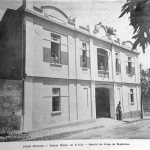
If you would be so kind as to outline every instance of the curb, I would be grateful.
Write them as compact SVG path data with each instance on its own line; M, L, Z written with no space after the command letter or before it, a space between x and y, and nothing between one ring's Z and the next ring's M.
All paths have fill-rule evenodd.
M79 133L80 132L87 131L100 128L104 128L106 126L95 126L97 127L85 128L87 129L82 129L71 131L59 133L51 135L42 136L40 137L30 138L22 140L23 141L36 141L40 140L44 138L46 138L46 140L53 140L51 139L55 140L60 139L60 136L66 137L72 134Z
M144 116L142 120L141 118L137 119L128 121L129 120L122 120L123 122L130 123L136 122L144 120L150 120L150 115L149 117L145 117L144 119Z
M72 131L65 131L63 132L50 135L43 136L45 135L41 136L32 138L25 139L22 141L32 141L47 140L58 140L59 139L60 141L60 137L63 137L64 138L72 134L75 134L80 132L92 130L100 128L104 128L108 129L110 126L109 127L108 127L104 125L99 125L101 126L94 126L86 128L78 129L76 129ZM111 127L113 127L116 125L112 125ZM122 123L124 123L123 120Z

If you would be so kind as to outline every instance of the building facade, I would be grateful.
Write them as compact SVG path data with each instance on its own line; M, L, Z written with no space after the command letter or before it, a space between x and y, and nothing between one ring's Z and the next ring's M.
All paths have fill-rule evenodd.
M84 27L79 24L79 21L68 17L63 11L53 6L43 6L40 8L36 7L32 2L25 1L24 5L17 10L12 10L8 9L2 19L1 24L1 35L0 74L1 82L5 81L3 85L7 85L8 80L15 82L18 86L18 92L21 98L16 103L20 106L18 110L13 109L9 109L8 115L14 112L16 116L20 116L20 129L26 131L45 128L57 125L105 117L116 119L116 107L120 100L121 103L123 118L139 116L140 114L140 79L138 59L139 53L135 50L132 51L132 43L128 41L122 43L118 40L111 40L106 34L106 28L102 25L92 30L89 26ZM5 97L4 91L2 92L0 97Z

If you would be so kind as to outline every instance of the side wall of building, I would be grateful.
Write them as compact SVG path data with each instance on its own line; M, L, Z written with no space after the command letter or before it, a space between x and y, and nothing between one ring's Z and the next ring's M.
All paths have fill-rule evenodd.
M5 128L11 131L12 130L21 130L22 128L22 117L23 99L22 101L23 95L23 85L22 81L14 80L10 80L0 79L0 129Z
M15 10L8 9L5 14L3 18L2 18L0 30L0 78L7 79L13 79L15 80L22 79L23 69L23 58L22 39L22 14L19 10L15 11Z

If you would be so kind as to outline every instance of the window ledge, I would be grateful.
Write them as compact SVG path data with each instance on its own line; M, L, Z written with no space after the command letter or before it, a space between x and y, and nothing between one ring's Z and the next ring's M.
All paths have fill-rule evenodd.
M51 115L54 116L61 115L61 111L55 111L51 112Z
M116 72L116 75L120 75L122 73Z
M52 63L50 63L50 66L53 67L60 67L58 68L62 67L62 64Z
M84 71L88 71L88 68L84 67L82 67L83 72Z
M105 75L103 74L108 75L109 73L109 71L102 70L98 70L98 74Z
M134 105L134 102L131 102L131 105Z
M128 75L129 77L133 77L135 75L129 74Z

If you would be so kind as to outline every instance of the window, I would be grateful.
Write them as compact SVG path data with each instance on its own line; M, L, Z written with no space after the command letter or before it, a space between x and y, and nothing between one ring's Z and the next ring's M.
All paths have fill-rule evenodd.
M60 34L54 33L46 29L44 29L43 38L43 62L46 63L50 63L50 66L53 67L62 67L62 65L68 65L68 60L69 62L68 55L68 36Z
M135 66L134 62L134 58L132 57L127 57L127 61L126 72L129 76L131 76L135 75L135 69L134 64Z
M52 97L52 111L54 112L61 111L61 107L60 96L60 88L53 88L52 91L53 96Z
M119 53L115 53L115 63L116 73L121 73L121 66L120 61L120 57Z
M128 57L128 59L126 69L126 73L131 76L135 75L135 69L134 58L132 57Z
M51 36L51 63L59 63L60 65L60 36L58 35L56 35L52 33Z
M134 96L133 89L130 89L130 95L131 105L135 104L134 103Z
M82 66L86 68L87 68L87 47L86 43L82 42L82 64L83 62Z
M132 74L132 61L131 57L128 57L128 74Z
M98 68L98 70L107 70L108 68L108 61L107 52L104 50L98 49L97 52Z

